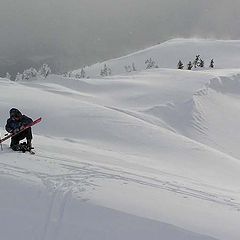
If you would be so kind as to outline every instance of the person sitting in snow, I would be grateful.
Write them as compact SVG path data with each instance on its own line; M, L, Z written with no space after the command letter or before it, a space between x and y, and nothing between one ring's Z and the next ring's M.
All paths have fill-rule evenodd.
M23 128L34 121L30 118L22 114L18 109L14 108L12 108L9 113L10 113L10 117L7 121L5 128L7 132L15 134L16 133L23 129L25 129ZM21 150L19 142L24 139L26 138L27 142L26 144L29 150L30 149L32 148L31 140L32 142L32 132L31 127L30 127L16 135L11 138L11 140L10 147L15 151Z

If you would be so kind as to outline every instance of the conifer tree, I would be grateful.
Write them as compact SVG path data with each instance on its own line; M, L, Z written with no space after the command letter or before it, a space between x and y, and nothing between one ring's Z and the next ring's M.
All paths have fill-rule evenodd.
M15 78L15 81L19 81L22 80L22 74L21 74L18 72Z
M9 79L10 80L11 80L11 76L7 71L5 78Z
M136 71L136 68L134 63L132 63L132 71Z
M187 66L187 69L190 70L193 68L192 62L190 60Z
M184 66L181 60L179 60L178 65L177 64L178 69L183 69L184 67Z
M209 66L210 68L214 68L214 60L212 58Z
M201 58L200 60L199 67L203 67L202 68L204 67L204 62Z
M198 65L199 67L200 61L199 63L200 59L200 55L196 55L196 57L194 61L193 62L194 67L195 69Z

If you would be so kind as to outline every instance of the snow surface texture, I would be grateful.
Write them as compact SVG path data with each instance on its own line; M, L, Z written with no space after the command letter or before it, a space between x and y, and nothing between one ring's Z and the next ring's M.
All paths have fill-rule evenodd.
M0 102L2 134L10 107L17 107L24 113L34 118L42 117L44 122L34 127L34 145L36 149L36 155L12 152L8 147L9 141L3 144L3 150L0 154L0 227L1 239L8 240L123 240L161 240L238 240L240 235L240 151L238 145L240 138L239 129L240 115L240 69L235 68L240 65L240 41L189 40L177 39L122 58L106 62L117 75L105 78L77 79L52 75L47 78L29 82L12 82L6 79L0 79ZM196 54L200 54L203 59L215 58L217 69L175 70L178 58L187 61L194 59ZM144 62L148 57L165 59L158 69L144 70ZM124 74L124 65L130 64L133 60L140 71ZM87 68L87 75L95 76L103 64L97 64Z

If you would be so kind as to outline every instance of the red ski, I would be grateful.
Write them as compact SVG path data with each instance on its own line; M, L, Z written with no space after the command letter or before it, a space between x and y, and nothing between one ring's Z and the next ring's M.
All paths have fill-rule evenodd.
M18 134L31 127L40 122L41 122L42 118L39 118L35 120L31 123L27 125L22 129L16 133L11 133L7 135L1 139L0 140L0 144L6 140L17 135Z

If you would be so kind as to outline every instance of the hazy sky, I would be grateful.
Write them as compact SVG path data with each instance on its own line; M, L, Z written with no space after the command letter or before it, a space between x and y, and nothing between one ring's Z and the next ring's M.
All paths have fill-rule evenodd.
M0 44L0 54L1 58L11 58L22 59L36 57L53 57L63 64L64 67L73 68L84 64L88 64L105 59L123 55L132 51L176 37L189 37L193 36L238 39L240 36L240 0L0 0L0 27L1 31Z

